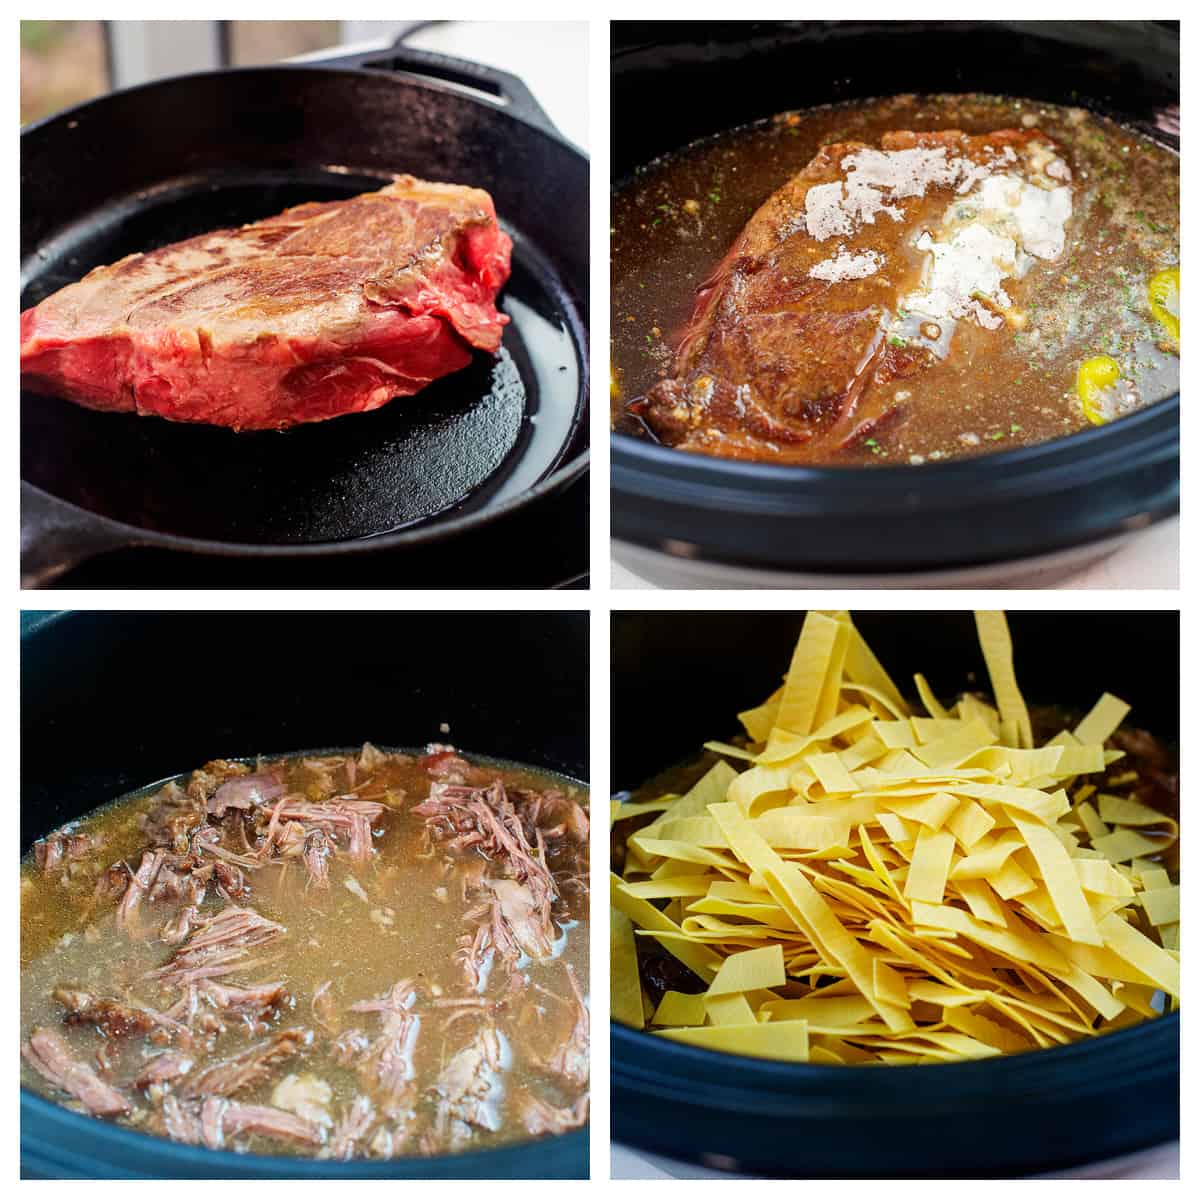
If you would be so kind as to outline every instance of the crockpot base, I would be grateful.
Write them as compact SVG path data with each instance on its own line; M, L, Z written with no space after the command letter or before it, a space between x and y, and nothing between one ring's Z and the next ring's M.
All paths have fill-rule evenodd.
M675 543L660 549L614 540L612 550L614 560L656 587L674 589L701 588L730 589L926 589L983 587L1006 588L1043 588L1057 586L1078 572L1110 556L1134 535L1122 535L1092 544L1020 560L911 572L851 574L779 570L740 564L707 561L695 555L697 548L686 543Z

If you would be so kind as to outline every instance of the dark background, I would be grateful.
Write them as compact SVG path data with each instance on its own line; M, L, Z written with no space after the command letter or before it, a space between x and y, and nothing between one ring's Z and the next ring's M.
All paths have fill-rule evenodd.
M614 613L612 620L612 789L634 788L656 772L696 755L705 740L726 738L740 730L736 713L761 703L782 681L803 622L803 613L696 612ZM1129 722L1171 740L1179 736L1180 687L1179 612L1062 612L1009 612L1017 679L1027 703L1053 705L1087 711L1106 690L1132 704ZM905 696L916 695L911 676L922 672L943 704L965 689L991 690L971 612L854 612L854 623Z
M417 747L430 741L450 742L470 752L559 771L585 781L588 774L588 617L581 613L284 613L267 611L28 614L22 621L22 847L63 822L150 782L199 767L208 760L362 744Z

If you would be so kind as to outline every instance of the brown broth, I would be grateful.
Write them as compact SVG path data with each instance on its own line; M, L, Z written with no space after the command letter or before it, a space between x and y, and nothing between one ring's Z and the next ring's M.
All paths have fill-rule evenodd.
M517 967L525 984L509 995L509 972L493 967L473 989L454 958L458 938L472 927L468 912L477 904L463 883L461 867L479 852L427 844L424 819L410 811L429 794L431 778L412 758L403 755L372 771L366 799L380 799L388 809L376 826L370 863L356 863L340 851L329 859L329 890L314 890L299 859L246 872L252 894L239 902L288 929L278 941L249 952L253 965L219 982L235 986L285 980L292 1000L263 1030L229 1024L208 1055L196 1052L197 1069L244 1049L278 1030L302 1027L315 1032L311 1045L277 1069L265 1084L237 1093L239 1103L271 1104L274 1086L286 1075L314 1076L330 1088L323 1107L335 1121L364 1088L354 1068L337 1062L329 1049L333 1035L314 1019L313 996L330 979L339 1033L356 1026L375 1037L377 1015L349 1012L351 1003L378 999L400 980L413 980L421 994L413 1072L420 1089L414 1108L411 1137L392 1153L410 1154L481 1148L527 1139L517 1102L529 1092L553 1107L569 1107L587 1093L543 1065L569 1037L576 1017L568 966L586 997L588 973L588 901L586 888L561 888L554 914L557 935L551 957L537 962L524 956ZM63 983L163 1011L171 998L144 974L166 962L174 949L154 936L139 942L118 929L115 900L94 901L95 870L126 859L134 869L148 838L138 823L155 805L161 783L114 801L66 827L73 832L103 835L103 849L63 872L43 873L28 856L21 866L21 1041L36 1027L54 1028L89 1066L106 1038L90 1024L67 1025L51 991ZM434 1007L436 999L496 999L495 1022L504 1052L498 1130L474 1129L468 1145L445 1146L419 1134L433 1123L429 1085L479 1028L479 1020ZM471 758L473 768L513 789L560 790L587 809L586 789L569 780L510 764ZM112 1082L123 1084L159 1046L137 1036L119 1038ZM555 849L548 858L557 880L586 869L586 845L575 850ZM160 1132L154 1100L127 1088L138 1103L133 1113L118 1123ZM304 1153L275 1138L241 1135L227 1147L269 1154ZM21 1083L68 1106L79 1108L23 1061ZM302 757L288 760L290 785L303 788ZM202 914L227 907L209 892Z
M1089 427L1075 387L1079 364L1096 355L1111 356L1137 382L1143 406L1179 391L1178 349L1152 315L1146 289L1151 275L1179 263L1179 156L1103 117L1076 109L1018 99L968 95L894 98L826 107L775 117L703 140L648 164L613 193L611 231L612 339L612 425L619 432L638 434L644 430L624 407L670 372L675 343L691 311L695 293L762 203L810 161L821 145L854 140L876 145L886 131L956 129L975 134L1034 125L1063 145L1074 172L1074 206L1063 254L1054 262L1040 262L1008 290L1031 317L1025 330L992 332L961 321L950 357L916 377L887 385L907 392L908 418L861 444L837 451L827 444L797 454L793 461L900 464L969 456L1044 441Z

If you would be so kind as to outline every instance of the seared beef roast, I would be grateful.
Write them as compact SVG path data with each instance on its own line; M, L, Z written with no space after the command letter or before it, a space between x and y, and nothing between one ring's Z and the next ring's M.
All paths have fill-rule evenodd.
M762 204L702 289L676 352L672 374L631 406L667 444L728 457L804 459L813 445L845 449L904 416L904 379L934 366L954 351L955 326L967 321L987 332L1020 327L1025 317L1006 289L1037 261L1059 258L1072 205L1071 172L1054 142L1036 130L1002 130L982 137L954 131L885 133L878 149L855 141L824 146L808 166Z
M491 196L482 190L400 176L381 190L341 201L305 204L239 229L217 231L101 267L21 314L21 386L106 411L126 411L243 429L279 428L378 408L468 364L473 347L495 353L508 318L497 313L494 297L509 276L511 239L499 229Z

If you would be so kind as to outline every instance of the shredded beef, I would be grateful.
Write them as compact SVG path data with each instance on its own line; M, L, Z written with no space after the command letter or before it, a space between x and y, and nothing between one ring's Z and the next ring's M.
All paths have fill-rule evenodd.
M73 1096L94 1116L116 1116L130 1111L132 1105L119 1091L99 1078L95 1071L74 1057L62 1037L51 1029L35 1028L22 1050L22 1055L48 1082Z
M227 1059L220 1060L190 1077L183 1091L185 1096L231 1096L265 1082L277 1064L292 1057L311 1041L311 1033L300 1028L280 1032Z

